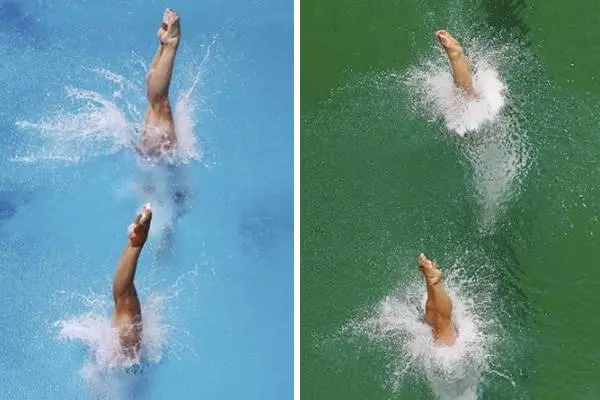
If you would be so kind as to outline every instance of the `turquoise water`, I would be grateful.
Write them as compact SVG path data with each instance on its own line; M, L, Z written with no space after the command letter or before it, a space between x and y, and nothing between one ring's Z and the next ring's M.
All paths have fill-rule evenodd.
M292 2L173 2L2 1L0 5L2 63L0 125L3 146L0 152L0 282L4 288L0 298L0 372L1 399L117 399L212 398L279 399L291 396L293 386L292 357L293 195L293 125ZM182 14L182 37L171 90L182 147L177 169L168 170L141 165L128 146L145 111L144 74L157 45L155 33L166 5ZM126 242L126 229L140 204L151 201L155 213L149 241L141 258L136 279L144 316L146 360L143 374L129 375L117 372L106 332L112 307L110 285L115 264ZM187 200L179 205L170 195L175 187L187 192ZM143 188L153 186L151 195Z

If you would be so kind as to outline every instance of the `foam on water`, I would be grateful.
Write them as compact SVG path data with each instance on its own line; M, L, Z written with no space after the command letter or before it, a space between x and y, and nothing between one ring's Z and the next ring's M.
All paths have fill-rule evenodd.
M111 154L130 147L138 140L147 103L145 97L145 81L139 68L145 64L140 60L137 69L130 71L130 75L138 77L139 82L134 82L122 75L102 68L94 68L89 71L114 88L110 94L82 88L66 87L66 97L75 107L58 106L36 122L24 120L16 122L17 127L26 132L33 134L42 142L33 146L34 150L27 149L25 154L18 154L11 160L15 162L62 161L78 162L88 157ZM201 153L193 131L197 122L195 113L197 88L201 83L201 79L210 59L212 46L216 43L216 37L208 47L200 65L196 65L191 84L177 96L174 111L174 119L178 142L178 148L173 161L180 163L187 163L201 158ZM174 81L180 75L186 75L186 71L178 71Z
M520 184L525 174L529 156L522 137L495 135L493 131L489 134L476 139L469 143L466 143L463 149L473 168L474 185L477 198L482 207L480 229L482 233L492 233L496 223L506 206L509 199L515 196L520 190Z
M162 169L152 168L144 168L142 177L136 182L132 184L136 187L134 193L138 199L137 202L142 201L148 201L152 204L153 214L151 230L149 236L150 241L157 241L159 248L165 248L170 246L170 238L177 220L185 211L187 200L175 201L173 193L177 192L184 193L183 197L188 195L185 185L177 175L171 171Z
M430 117L443 120L448 130L462 136L469 132L475 132L487 123L493 122L505 105L506 93L508 89L500 77L494 64L494 59L498 56L497 52L491 51L484 47L473 44L468 54L473 68L473 80L478 99L468 100L455 85L447 58L442 49L438 51L442 54L433 60L429 59L424 60L421 65L411 68L406 77L406 82L412 90L416 103L429 113Z
M479 99L471 100L466 99L454 83L446 55L439 47L435 57L427 58L416 66L409 69L404 78L412 99L412 105L417 113L435 121L443 121L447 130L465 138L461 146L473 168L476 195L483 208L481 227L481 232L488 232L492 230L508 199L519 190L519 183L523 176L528 162L526 135L514 114L506 110L509 100L509 88L500 77L499 66L503 64L511 68L513 64L517 63L518 51L517 47L484 45L478 41L467 41L466 47L474 72L474 84Z
M453 318L459 333L456 343L449 347L436 344L433 340L431 329L424 321L426 291L423 280L415 281L401 287L394 293L381 300L367 318L350 323L350 328L353 333L365 336L382 347L392 359L390 375L390 385L395 391L400 389L406 376L412 372L426 379L431 389L441 399L476 399L478 381L482 374L490 369L490 361L494 345L498 338L498 323L491 311L491 300L489 292L482 289L482 284L474 279L466 279L462 270L454 269L446 276L444 284L453 301Z
M129 74L132 79L103 68L94 68L89 70L99 81L99 85L108 87L105 93L99 91L70 87L66 88L67 99L74 107L59 106L36 122L22 120L15 123L22 131L33 134L24 152L13 157L12 161L24 163L55 162L80 162L91 157L104 156L122 151L132 151L134 144L138 143L146 107L145 84L146 66L142 60L126 63L133 66ZM195 129L197 124L196 107L201 100L198 94L202 79L210 61L212 49L216 42L216 36L207 47L203 58L198 62L178 65L173 84L181 76L185 79L189 77L189 82L177 97L173 113L178 142L176 154L164 154L162 161L168 159L170 166L157 166L147 160L138 159L138 165L141 176L127 188L143 202L151 202L154 210L151 238L157 237L152 232L160 232L159 239L167 249L175 221L184 212L187 190L181 177L183 173L176 171L181 165L200 160L202 156L196 137ZM181 195L174 200L174 193Z
M60 330L59 335L60 339L77 340L85 344L90 351L90 359L81 371L86 378L93 378L93 370L97 372L108 370L125 368L142 362L142 360L131 360L121 354L117 331L112 325L110 317L113 305L112 300L107 296L97 295L81 296L84 304L88 307L88 311L67 320L58 321L56 325ZM162 357L162 350L168 331L168 326L161 323L160 314L163 309L164 298L159 295L152 296L142 305L143 313L143 331L142 352L145 361L154 364L159 362Z
M164 319L169 317L168 309L173 307L176 300L184 286L189 283L194 284L199 271L195 269L179 277L176 282L164 291L153 291L142 305L143 327L141 358L136 360L127 359L121 352L117 333L111 322L111 317L114 306L112 297L93 293L85 295L79 294L66 294L69 301L76 300L79 307L83 306L84 312L55 323L59 340L72 341L82 344L86 350L87 356L79 372L81 376L95 395L101 398L112 399L130 398L140 390L139 384L143 377L135 377L149 374L153 365L160 363L165 356L179 356L177 346L184 346L185 353L195 355L194 350L187 345L181 345L176 335L185 332L165 323ZM142 374L131 374L136 371ZM142 289L141 293L147 291Z
M53 160L73 161L77 162L88 156L112 154L122 149L133 139L135 127L128 122L128 116L118 105L114 98L106 97L99 93L93 91L66 87L67 98L80 106L75 112L66 111L62 106L55 110L54 115L42 118L39 122L18 121L16 126L23 130L37 132L43 143L32 150L28 149L26 154L17 155L13 160L29 162Z

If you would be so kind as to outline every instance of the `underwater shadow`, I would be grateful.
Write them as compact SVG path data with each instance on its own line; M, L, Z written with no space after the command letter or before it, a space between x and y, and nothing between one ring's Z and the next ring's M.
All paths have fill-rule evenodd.
M35 16L25 10L21 2L9 0L0 1L0 36L4 36L15 41L26 42L29 44L33 44L43 37L38 31L39 25L36 20Z
M487 19L489 24L498 30L517 35L522 40L527 41L527 37L531 29L527 25L524 21L522 14L527 7L524 0L486 0L483 4L488 17Z
M262 202L250 208L248 208L242 213L239 224L238 231L241 238L241 244L244 252L256 255L264 253L277 246L280 240L286 237L286 233L293 233L293 208L288 206L284 197L273 196L275 197L264 198Z
M122 399L140 400L147 399L149 395L151 387L151 370L147 366L142 373L131 374L127 374L128 376L124 377L122 382Z
M0 223L10 219L16 214L17 210L17 204L10 199L4 192L0 192Z
M32 197L32 193L15 189L16 190L0 190L0 229L2 225L12 219L18 212L21 206L26 204L31 201Z

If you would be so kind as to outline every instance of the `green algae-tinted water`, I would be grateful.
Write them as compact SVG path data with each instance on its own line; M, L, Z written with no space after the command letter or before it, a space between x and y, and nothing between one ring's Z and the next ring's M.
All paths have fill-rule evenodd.
M593 2L523 1L458 0L443 2L409 0L381 2L303 0L301 6L301 394L306 399L422 399L439 398L520 399L600 399L600 348L594 339L599 328L600 234L600 164L595 156L600 150L600 84L598 50L600 5ZM487 66L507 88L501 97L502 109L494 118L463 137L448 127L447 114L439 111L440 100L424 82L443 82L445 62L435 43L432 31L445 27L463 41L468 54L479 59L479 72ZM471 339L466 348L455 350L455 376L451 379L434 363L438 358L418 338L419 278L415 258L424 250L447 272L449 288L454 289L463 336ZM494 76L481 76L481 81L493 95Z

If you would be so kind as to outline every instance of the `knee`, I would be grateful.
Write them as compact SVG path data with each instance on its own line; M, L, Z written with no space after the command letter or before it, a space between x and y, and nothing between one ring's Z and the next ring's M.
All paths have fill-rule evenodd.
M147 95L148 101L154 112L158 114L162 114L164 110L165 110L169 107L168 98L162 94L155 91L149 89Z

